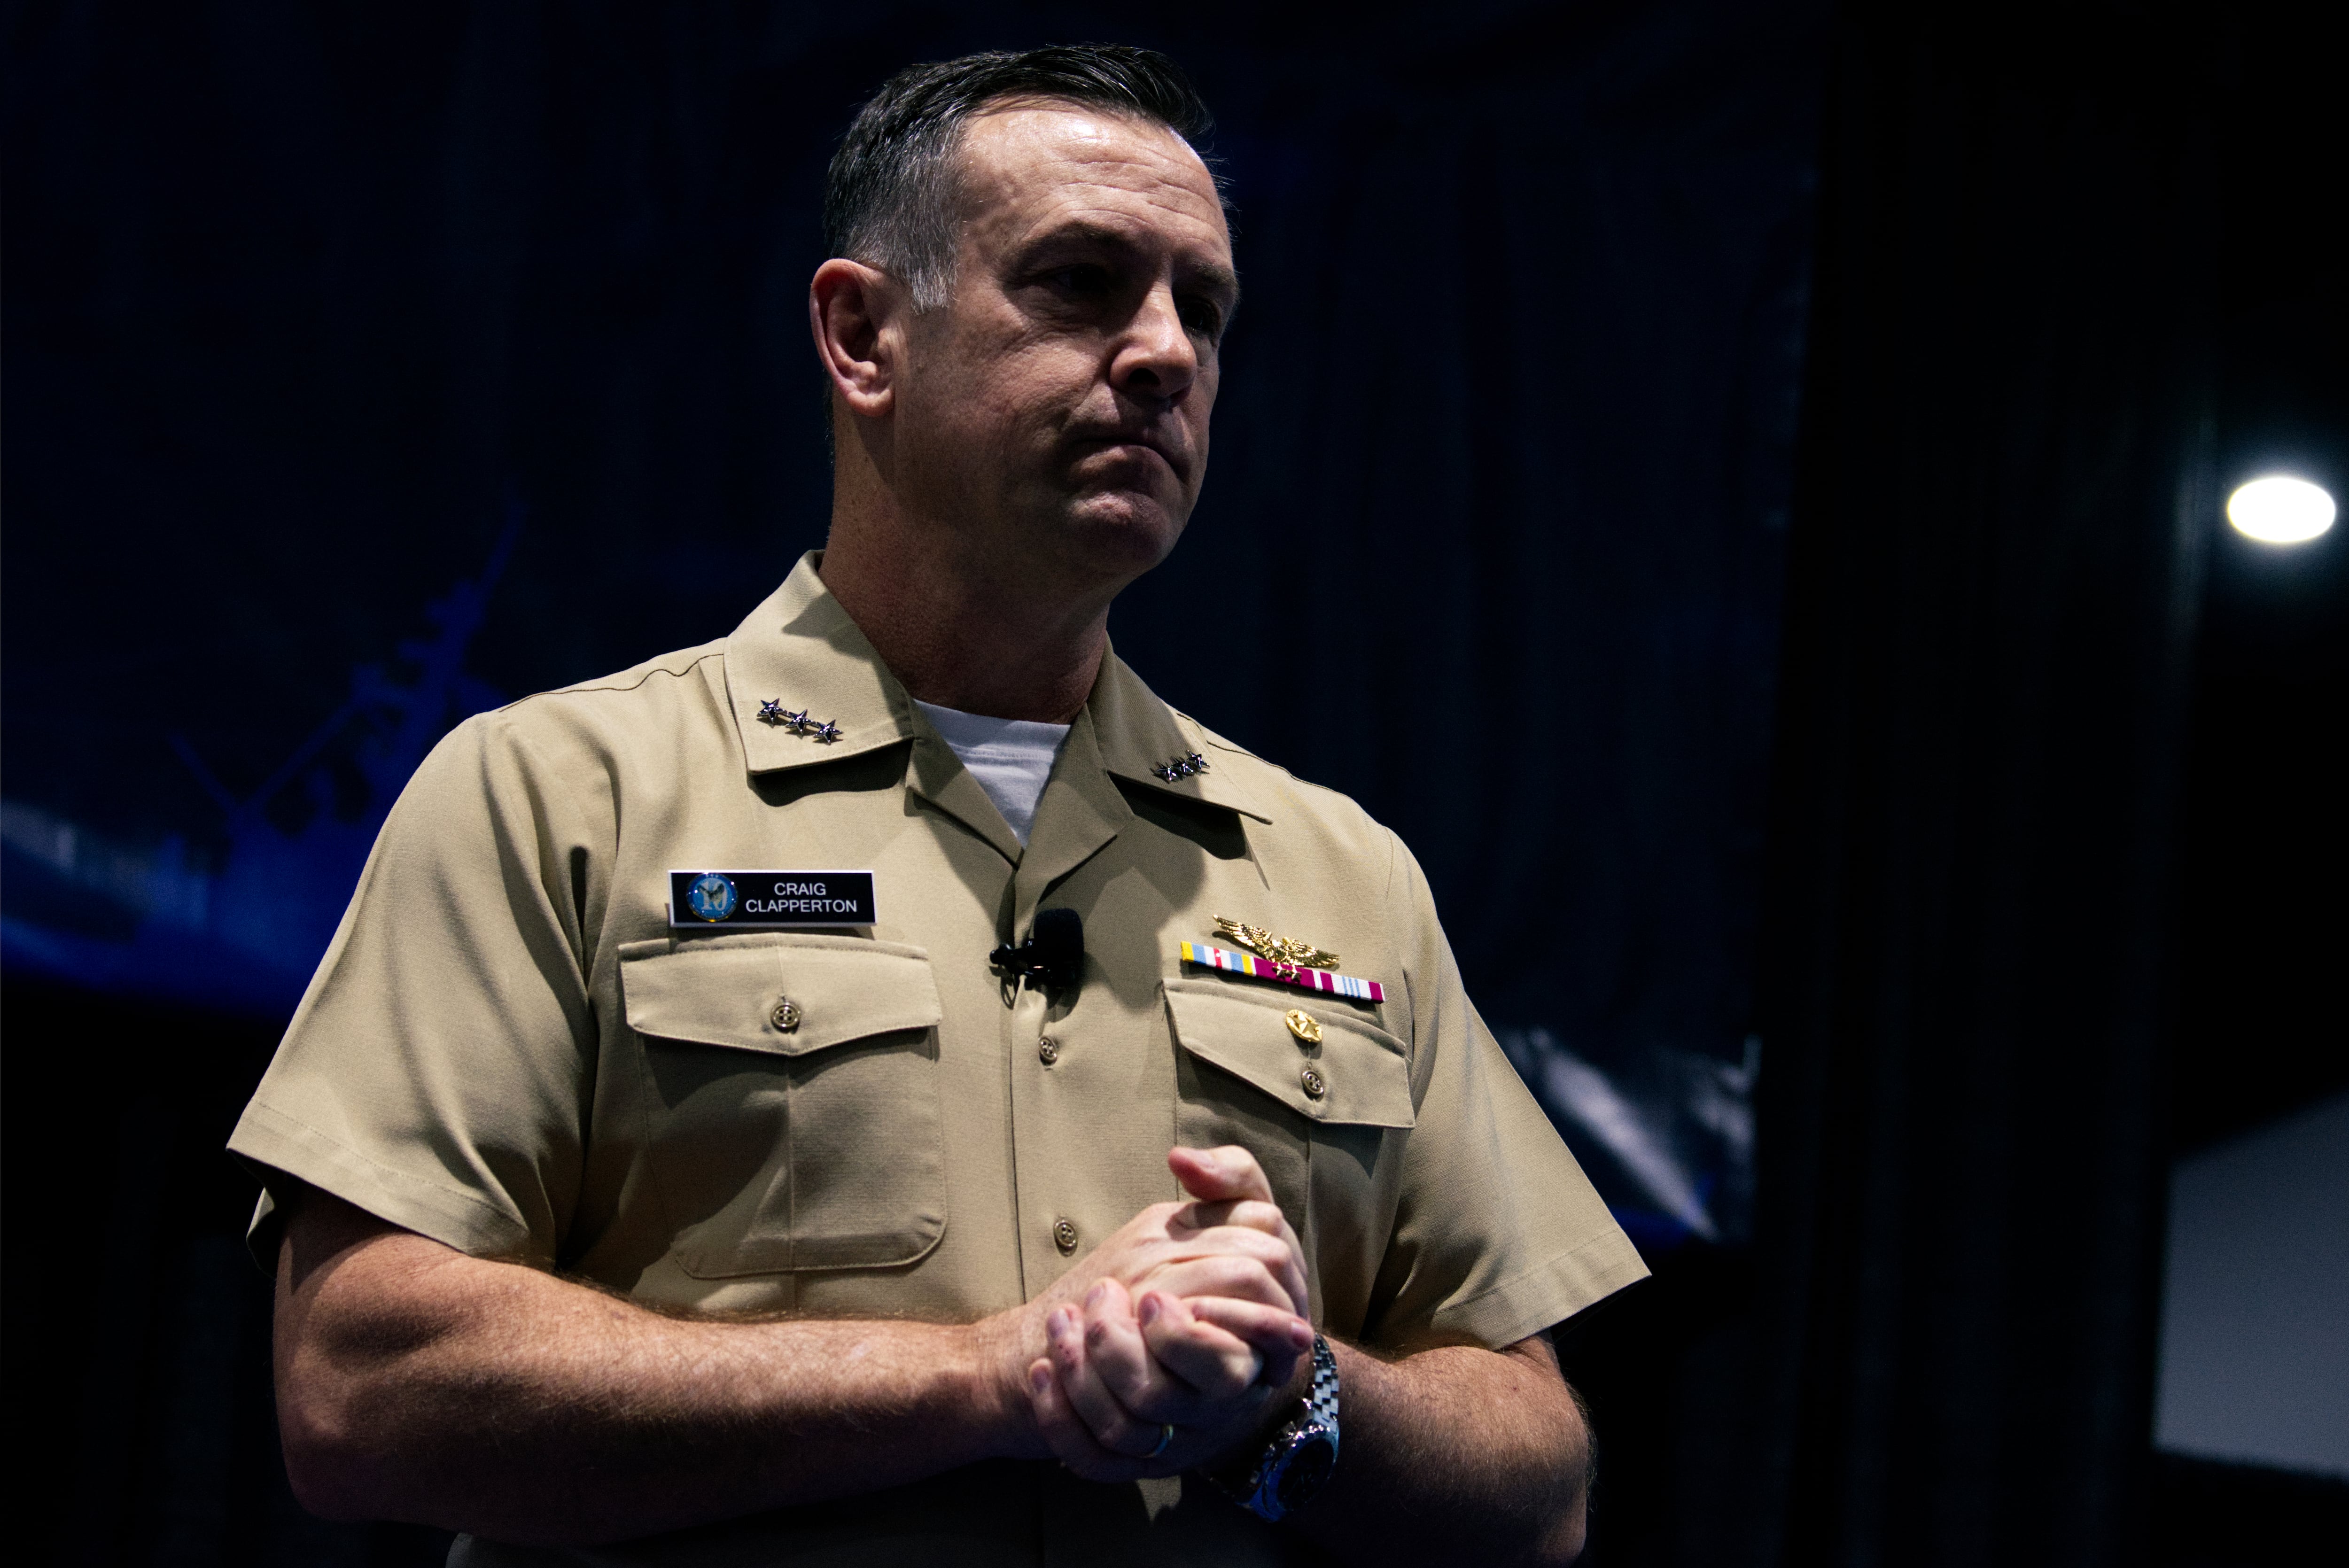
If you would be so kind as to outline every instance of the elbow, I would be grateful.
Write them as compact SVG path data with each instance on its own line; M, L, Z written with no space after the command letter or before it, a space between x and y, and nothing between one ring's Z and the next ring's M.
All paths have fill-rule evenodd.
M307 1512L333 1522L359 1522L393 1516L383 1485L388 1467L361 1437L362 1424L354 1419L347 1400L323 1396L317 1389L281 1389L278 1402L281 1445L288 1480L296 1500Z
M1586 1440L1574 1446L1571 1462L1549 1470L1547 1506L1535 1511L1530 1540L1518 1561L1528 1568L1569 1568L1582 1557L1588 1542L1588 1501L1589 1494L1590 1469Z
M1580 1396L1569 1387L1565 1389L1571 1405L1557 1447L1562 1460L1551 1473L1553 1503L1527 1561L1540 1568L1568 1568L1582 1557L1588 1542L1588 1506L1593 1477L1593 1444L1588 1411Z
M1506 1565L1509 1568L1570 1568L1582 1559L1588 1544L1588 1489L1578 1486L1540 1497L1520 1494L1516 1507L1491 1520L1492 1532L1478 1542L1474 1554L1479 1560ZM1413 1541L1413 1550L1392 1559L1397 1563L1454 1560L1454 1556L1440 1554L1433 1541ZM1456 1539L1449 1543L1456 1552L1460 1543Z
M1551 1520L1526 1560L1530 1568L1569 1568L1581 1558L1587 1542L1587 1511L1583 1499L1578 1496Z

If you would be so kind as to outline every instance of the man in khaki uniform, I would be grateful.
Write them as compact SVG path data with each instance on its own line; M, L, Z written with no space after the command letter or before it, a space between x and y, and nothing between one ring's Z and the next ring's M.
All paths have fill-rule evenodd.
M1645 1271L1467 1003L1418 865L1385 828L1165 707L1106 646L1109 601L1172 548L1203 480L1220 337L1237 296L1219 192L1188 142L1205 115L1171 65L1141 50L1063 49L960 60L901 75L862 113L835 164L810 320L833 392L837 497L831 537L727 638L466 722L429 758L389 819L336 940L232 1144L265 1179L254 1245L277 1264L280 1414L296 1491L321 1512L448 1524L466 1563L1296 1563L1309 1560L1566 1562L1578 1552L1589 1440L1544 1332Z

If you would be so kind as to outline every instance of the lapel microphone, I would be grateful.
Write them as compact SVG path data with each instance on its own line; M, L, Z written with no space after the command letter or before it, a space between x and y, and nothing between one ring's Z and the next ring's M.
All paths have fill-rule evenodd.
M1071 988L1078 984L1083 962L1083 934L1081 916L1073 909L1051 908L1037 912L1030 938L1017 946L1006 944L991 951L990 965L1009 975L1024 976L1048 989Z

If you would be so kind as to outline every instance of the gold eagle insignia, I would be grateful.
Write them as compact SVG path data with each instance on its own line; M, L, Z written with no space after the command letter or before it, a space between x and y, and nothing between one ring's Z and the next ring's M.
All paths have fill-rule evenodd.
M1217 933L1269 961L1304 967L1330 969L1337 967L1340 956L1309 944L1277 935L1261 927L1217 915L1215 919Z

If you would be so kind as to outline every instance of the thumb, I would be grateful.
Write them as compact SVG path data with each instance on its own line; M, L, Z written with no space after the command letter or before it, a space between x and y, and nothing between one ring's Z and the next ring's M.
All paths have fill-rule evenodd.
M1167 1163L1186 1193L1199 1202L1274 1201L1269 1183L1256 1158L1245 1148L1234 1144L1207 1150L1177 1146L1170 1150Z

